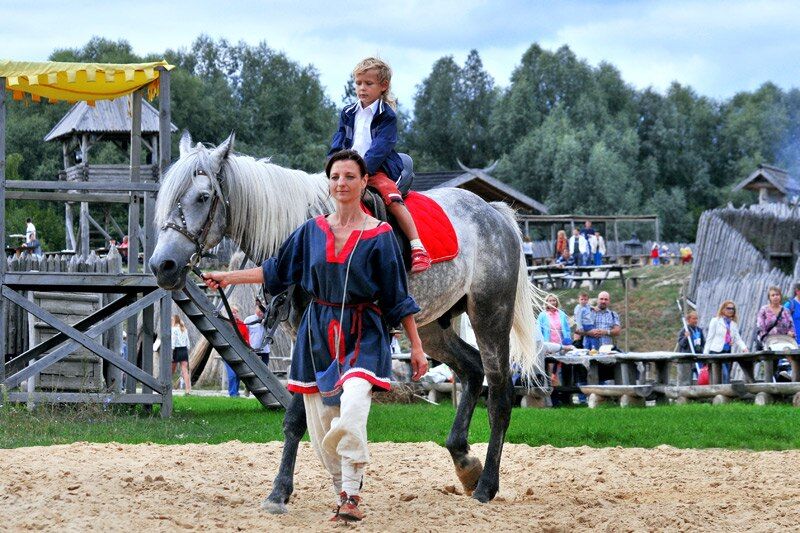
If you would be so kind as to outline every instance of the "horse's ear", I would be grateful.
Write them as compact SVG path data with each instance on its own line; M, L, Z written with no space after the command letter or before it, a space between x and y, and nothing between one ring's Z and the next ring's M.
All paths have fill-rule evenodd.
M188 130L184 130L181 136L179 144L179 157L185 157L189 152L191 150L192 140L191 136Z
M233 131L226 140L213 150L211 154L211 161L212 169L215 173L219 172L223 162L233 150L233 147L235 138L235 134Z

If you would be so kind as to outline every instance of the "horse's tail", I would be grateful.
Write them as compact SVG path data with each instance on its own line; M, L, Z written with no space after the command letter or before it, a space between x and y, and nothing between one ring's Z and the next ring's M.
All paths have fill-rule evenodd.
M492 206L508 221L518 240L519 260L518 278L516 292L511 337L511 345L510 358L513 369L520 372L523 383L544 387L546 383L543 379L546 374L545 370L543 346L540 339L536 334L536 317L544 308L545 293L533 285L528 278L527 266L522 248L522 235L513 209L503 202L491 202Z

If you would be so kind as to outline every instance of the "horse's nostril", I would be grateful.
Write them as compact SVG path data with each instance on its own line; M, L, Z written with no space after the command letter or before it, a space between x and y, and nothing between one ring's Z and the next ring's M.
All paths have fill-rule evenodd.
M176 270L177 265L175 261L171 260L166 260L161 263L161 267L159 270L164 273L170 273Z

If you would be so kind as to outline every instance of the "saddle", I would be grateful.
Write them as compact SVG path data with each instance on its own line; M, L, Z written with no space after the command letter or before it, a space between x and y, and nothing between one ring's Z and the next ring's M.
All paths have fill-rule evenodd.
M410 255L411 251L410 247L410 243L408 239L397 223L394 217L389 213L383 200L379 194L373 189L368 187L363 199L362 203L365 209L372 214L372 216L381 221L389 223L400 246L406 271L410 271L411 260ZM398 153L403 163L403 169L400 177L397 181L397 186L404 200L409 193L414 179L413 160L408 154Z

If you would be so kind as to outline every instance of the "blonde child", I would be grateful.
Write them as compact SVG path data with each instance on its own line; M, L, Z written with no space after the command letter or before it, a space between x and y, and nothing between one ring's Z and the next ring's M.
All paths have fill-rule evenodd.
M403 163L394 148L397 142L397 119L394 109L396 105L390 90L392 71L388 64L377 58L371 57L363 60L354 68L353 73L358 101L342 109L338 129L333 137L328 157L341 150L351 149L359 153L366 162L368 174L368 186L378 191L386 206L410 241L411 251L411 273L420 273L430 268L431 260L419 237L415 224L404 202L396 184L403 169Z

